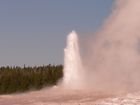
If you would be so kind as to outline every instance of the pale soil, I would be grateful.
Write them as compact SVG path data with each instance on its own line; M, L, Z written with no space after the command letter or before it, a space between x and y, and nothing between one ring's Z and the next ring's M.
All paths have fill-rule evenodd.
M80 90L66 90L59 88L53 88L49 89L45 89L40 91L28 92L23 94L5 95L1 95L0 98L0 105L140 105L140 96L137 92L137 94L130 94L125 96L121 96L117 97L97 92L86 91Z

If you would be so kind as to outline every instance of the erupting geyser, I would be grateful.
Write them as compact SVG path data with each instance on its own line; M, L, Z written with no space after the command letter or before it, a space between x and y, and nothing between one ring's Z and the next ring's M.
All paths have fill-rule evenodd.
M67 40L67 46L64 50L64 55L65 53L64 60L64 80L63 80L65 87L73 88L77 88L76 89L80 87L81 87L82 83L83 83L82 78L83 78L82 75L83 75L82 73L83 69L82 71L83 68L81 62L80 54L79 50L78 39L77 35L75 31L73 31L68 35Z
M65 50L65 54L64 77L64 82L65 86L72 87L80 88L84 86L93 89L97 91L113 92L115 93L126 92L139 91L140 89L140 84L139 80L140 74L140 65L139 67L140 61L140 0L116 0L116 3L111 14L107 19L102 27L96 34L93 39L92 39L87 41L91 43L89 43L88 48L84 56L86 56L82 60L83 64L82 65L80 55L78 43L78 38L75 32L70 33L67 40L67 46ZM84 64L84 68L82 67Z

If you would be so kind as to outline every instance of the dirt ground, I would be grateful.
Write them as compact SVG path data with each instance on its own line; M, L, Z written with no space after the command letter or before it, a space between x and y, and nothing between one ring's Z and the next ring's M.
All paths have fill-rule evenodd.
M122 96L118 97L103 93L90 91L76 90L66 90L59 88L52 88L50 89L44 89L39 91L35 91L19 94L5 95L1 95L0 98L0 105L140 105L140 96L139 94L135 94L131 95L131 94L124 96Z

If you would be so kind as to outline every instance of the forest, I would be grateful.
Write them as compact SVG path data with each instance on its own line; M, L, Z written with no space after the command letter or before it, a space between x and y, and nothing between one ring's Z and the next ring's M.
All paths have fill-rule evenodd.
M42 89L44 87L56 85L59 80L63 77L63 66L61 65L52 65L50 64L48 65L29 67L24 66L24 67L13 66L13 67L8 66L4 67L0 67L0 94L7 94L19 92L23 92L31 90L35 90Z

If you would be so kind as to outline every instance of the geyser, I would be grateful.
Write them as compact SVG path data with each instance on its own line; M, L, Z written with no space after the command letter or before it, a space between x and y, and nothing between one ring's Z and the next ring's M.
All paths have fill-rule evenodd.
M64 80L63 80L65 87L73 88L77 89L82 86L83 82L83 69L81 60L80 56L79 47L78 41L78 37L75 31L73 31L68 35L67 40L67 46L64 50Z
M73 87L80 87L81 83L82 85L86 83L86 87L90 87L96 91L103 91L108 92L106 91L117 92L127 92L140 90L140 84L139 80L140 74L140 35L140 0L116 0L116 3L111 14L107 19L101 29L98 31L93 39L90 38L87 43L90 41L89 49L85 50L88 52L91 52L86 55L84 55L84 60L82 57L82 61L81 61L78 43L78 39L76 33L74 32L70 33L68 37L67 44L67 46L65 50L65 55L64 78L64 83L66 86ZM81 62L84 62L84 69Z

